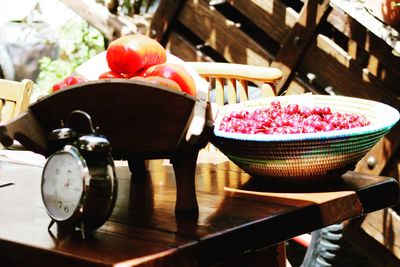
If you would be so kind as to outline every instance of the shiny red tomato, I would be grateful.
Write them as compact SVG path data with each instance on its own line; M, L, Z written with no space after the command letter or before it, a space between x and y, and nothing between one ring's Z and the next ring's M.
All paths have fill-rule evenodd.
M54 92L59 90L63 88L69 86L63 81L61 81L57 83L52 86L52 88L51 92Z
M65 87L76 84L81 83L86 81L87 80L82 77L72 75L65 78L61 81L53 85L51 92L54 92L59 90Z
M103 73L99 76L99 79L106 79L121 78L125 78L122 74L112 71L108 71Z
M152 66L145 70L142 74L143 77L147 77L156 76L166 78L172 80L177 83L180 87L182 91L192 96L196 96L196 90L195 81L186 69L182 66L178 64L165 63L161 64Z
M182 91L180 87L175 81L165 78L157 76L144 77L138 76L137 76L130 78L133 80L137 80L153 84L160 85L173 89L180 91Z
M126 74L130 77L134 76L139 70L143 69L156 64L160 64L166 62L166 52L163 46L155 40L145 35L139 34L132 34L123 36L111 42L107 50L106 58L108 65L113 72Z

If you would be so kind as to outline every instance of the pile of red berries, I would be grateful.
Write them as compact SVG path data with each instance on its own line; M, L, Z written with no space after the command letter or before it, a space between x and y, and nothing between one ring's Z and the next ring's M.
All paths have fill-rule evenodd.
M228 132L250 134L288 134L309 133L320 132L361 127L371 124L364 116L356 114L348 113L332 112L330 107L314 107L300 106L296 104L289 104L283 107L279 101L273 101L270 107L265 107L257 109L251 112L244 110L238 112L234 111L228 116L224 116L218 130Z

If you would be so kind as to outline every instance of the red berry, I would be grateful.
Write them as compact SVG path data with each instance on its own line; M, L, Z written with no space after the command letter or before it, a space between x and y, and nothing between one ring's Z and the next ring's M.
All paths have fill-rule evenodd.
M272 101L271 103L271 107L280 108L281 106L280 101L279 101L275 100L277 101Z
M323 114L326 115L331 114L331 109L328 107L324 107L322 110Z
M319 107L317 106L313 108L312 111L313 114L317 114L318 115L323 113L322 109Z
M347 113L332 112L329 107L313 107L312 109L306 106L300 107L296 104L289 104L283 107L279 101L273 101L270 107L264 107L256 109L251 112L247 110L234 111L228 116L223 117L222 121L219 127L221 131L249 134L284 134L307 133L311 133L323 131L328 131L366 126L371 124L366 118L357 114Z

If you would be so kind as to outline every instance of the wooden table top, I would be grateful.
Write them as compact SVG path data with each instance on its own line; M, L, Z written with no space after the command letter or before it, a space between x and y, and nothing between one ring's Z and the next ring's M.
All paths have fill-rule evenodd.
M21 263L25 266L47 264L61 266L208 266L249 250L255 250L276 244L292 237L395 204L399 197L399 188L397 182L391 178L348 172L336 181L317 186L283 186L267 184L242 172L232 163L210 154L204 155L202 151L196 172L196 187L199 210L199 215L175 215L175 181L172 167L162 160L151 160L150 165L150 174L146 184L132 180L127 165L116 162L119 181L117 202L111 218L101 228L86 234L86 239L82 240L78 230L68 235L58 233L56 225L48 232L47 227L50 221L42 203L40 192L41 167L10 163L0 161L0 184L7 182L14 184L0 187L0 247L1 263Z

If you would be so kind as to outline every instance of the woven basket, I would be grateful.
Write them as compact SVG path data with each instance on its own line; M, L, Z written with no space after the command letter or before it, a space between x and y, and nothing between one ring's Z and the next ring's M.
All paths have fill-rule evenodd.
M237 165L250 175L263 177L271 180L284 182L288 181L305 182L337 177L337 173L342 173L353 168L358 161L399 121L399 112L395 109L382 103L363 99L339 96L310 95L285 96L249 101L233 105L227 105L220 108L217 115L212 143ZM353 113L363 115L372 123L368 126L351 129L312 133L290 134L251 134L229 133L218 130L223 117L228 115L233 111L239 111L245 109L250 111L262 107L268 107L274 100L280 100L282 107L293 102L302 106L328 106L333 111L344 113Z

